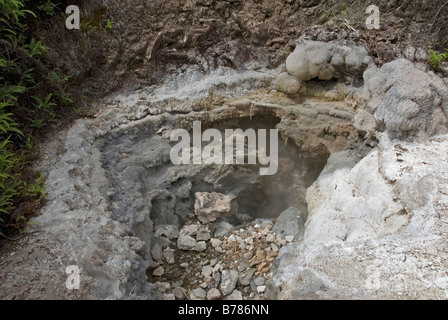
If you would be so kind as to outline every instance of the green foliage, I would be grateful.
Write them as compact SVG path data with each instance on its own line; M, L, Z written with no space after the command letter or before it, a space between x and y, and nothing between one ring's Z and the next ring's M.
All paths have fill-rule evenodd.
M83 106L77 108L73 108L73 109L78 116L83 117L87 117L90 111L89 109Z
M73 102L67 91L70 78L59 74L56 70L49 70L48 65L45 61L45 55L48 49L38 38L33 30L38 22L35 12L41 12L40 16L53 16L57 7L51 0L30 1L26 0L0 0L0 236L4 235L9 236L18 232L26 223L29 217L44 199L44 178L34 172L29 164L37 154L33 136L51 123L57 121L58 115L64 108Z
M36 56L40 56L42 55L46 52L47 48L45 46L44 47L40 41L37 41L33 38L32 38L29 44L24 44L20 49L31 58L32 58Z
M438 54L433 50L429 50L429 61L431 66L435 69L440 69L440 65L443 61L447 61L448 59L448 49L445 49L445 52Z
M92 21L88 20L84 21L81 21L80 26L81 29L85 34L90 35L90 34L98 29Z
M38 5L38 9L43 12L47 15L49 16L53 16L55 13L55 9L56 5L49 0L44 4L39 6Z
M107 19L106 24L106 28L107 30L111 30L113 26L113 21L111 19Z

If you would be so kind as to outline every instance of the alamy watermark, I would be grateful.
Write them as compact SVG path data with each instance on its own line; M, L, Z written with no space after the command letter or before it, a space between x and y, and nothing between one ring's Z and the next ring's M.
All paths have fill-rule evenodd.
M372 30L372 29L379 30L380 28L380 10L378 6L374 5L369 5L371 6L368 6L365 13L369 15L366 20L366 25L367 29Z
M80 10L78 6L74 5L71 5L67 7L65 12L69 15L66 19L65 23L66 27L66 28L70 30L75 29L79 30L80 28Z
M69 290L79 290L80 288L80 270L78 266L74 265L71 265L66 268L66 274L70 275L66 278L66 288Z
M273 175L277 173L278 167L278 129L269 129L269 144L267 141L268 136L266 129L259 129L258 133L253 129L248 129L244 131L241 129L225 129L224 135L217 129L207 129L202 134L201 121L193 121L193 142L191 146L191 140L190 133L184 129L177 129L171 132L170 140L179 142L171 148L170 156L172 163L176 165L187 164L215 164L219 165L224 164L230 165L234 164L241 165L247 164L256 166L258 158L258 164L269 167L260 167L259 171L261 175ZM202 142L209 142L203 149ZM269 156L267 152L269 146Z

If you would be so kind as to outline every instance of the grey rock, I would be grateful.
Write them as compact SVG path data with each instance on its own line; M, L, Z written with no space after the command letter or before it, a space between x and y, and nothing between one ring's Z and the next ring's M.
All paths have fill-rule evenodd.
M239 278L239 283L243 286L249 286L252 279L254 274L255 274L256 270L255 268L250 268L250 269L244 272L240 273Z
M164 271L165 272L163 267L161 266L153 270L153 276L158 277L160 277L164 275Z
M154 236L157 237L163 236L171 240L178 238L179 232L178 228L174 225L163 224L165 225L161 225L157 226Z
M221 246L222 242L222 241L216 238L212 238L210 241L211 244L213 248L215 248Z
M240 260L238 264L237 268L239 272L242 272L246 270L250 267L250 265L247 261L243 260Z
M151 255L153 259L157 261L162 260L162 249L161 247L157 242L153 247L151 251Z
M268 300L278 300L279 293L280 289L276 286L274 281L273 279L269 279L266 283L266 287L265 296Z
M190 250L194 249L197 243L197 241L191 236L182 234L178 236L177 245L180 250Z
M207 293L207 300L219 300L221 297L221 293L218 289L214 288L211 288Z
M263 286L257 286L257 292L260 293L264 293L266 289L266 286L262 285Z
M211 265L207 265L202 267L202 271L201 274L206 278L211 277L211 276L213 272L213 267L209 266Z
M301 85L300 81L296 78L290 75L286 72L285 72L278 75L274 84L276 90L283 93L288 94L294 94L298 93L301 87Z
M222 271L222 272L220 288L222 293L224 296L228 295L235 289L239 276L238 272L234 270L228 270L226 269Z
M214 272L210 280L208 288L210 289L214 288L218 288L218 287L220 283L221 277L221 273L219 272Z
M286 64L286 68L288 73L299 81L307 81L316 78L323 80L329 80L334 77L338 78L348 74L351 77L360 77L367 67L373 64L373 60L369 56L367 50L363 47L343 45L338 42L328 42L306 41L295 48L294 52L287 57ZM290 80L283 75L280 81L284 78Z
M193 224L191 225L186 225L182 227L179 233L179 235L184 235L195 236L197 233L200 227L201 226Z
M302 235L304 231L304 224L305 222L300 211L297 209L291 207L281 213L271 231L283 237L287 236L291 236L298 237Z
M170 251L165 251L162 253L163 257L163 258L167 264L174 264L175 262L175 257L174 252Z
M253 257L254 253L253 251L247 251L249 252L245 252L243 255L243 258L247 260L248 260Z
M179 300L184 300L186 297L184 291L186 289L184 289L180 287L176 287L173 291L173 293L176 299Z
M191 299L194 300L196 298L202 300L206 299L207 293L204 289L200 288L195 288L197 289L192 290L192 294Z
M262 286L266 283L266 279L264 277L258 276L260 277L256 277L254 280L254 284L257 286Z
M211 236L210 232L208 228L204 226L203 226L199 228L196 235L196 240L199 241L206 241L210 240Z
M154 237L153 239L153 243L156 244L156 243L160 246L162 250L170 246L171 245L171 241L167 238L163 236L161 237Z
M198 252L202 252L206 250L207 249L207 245L205 241L201 241L197 242L194 248L194 250Z
M405 139L424 139L431 136L448 132L448 89L442 79L433 74L429 74L420 70L407 59L399 59L384 65L380 68L371 68L364 73L365 86L363 96L368 102L367 110L374 115L379 127L386 130L390 138Z
M194 207L195 213L200 221L205 224L213 222L222 216L220 215L230 212L231 206L231 202L232 198L230 196L223 194L214 192L210 193L206 192L196 192L195 195L195 203Z
M243 300L243 298L241 292L237 290L234 290L233 292L225 297L224 300Z
M222 222L219 222L214 235L216 237L221 237L225 236L230 233L231 230L233 230L234 226L225 221L220 221Z

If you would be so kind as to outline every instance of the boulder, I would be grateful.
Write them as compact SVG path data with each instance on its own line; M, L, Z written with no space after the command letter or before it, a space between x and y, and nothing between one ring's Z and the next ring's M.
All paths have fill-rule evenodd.
M365 86L363 96L368 102L367 110L374 115L379 127L386 131L390 138L404 139L411 140L415 138L424 139L439 134L448 133L448 89L443 80L434 74L427 73L420 70L408 60L400 59L386 64L380 68L372 68L364 73Z
M286 72L284 72L279 75L276 80L274 86L275 84L275 89L280 92L287 94L294 94L298 93L301 87L301 84L299 80L293 76L290 75Z

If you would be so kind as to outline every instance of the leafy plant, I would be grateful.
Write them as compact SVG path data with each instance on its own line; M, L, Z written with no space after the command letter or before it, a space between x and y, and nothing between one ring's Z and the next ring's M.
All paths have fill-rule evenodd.
M57 6L49 0L28 1L24 0L0 0L0 237L6 237L16 234L45 197L43 176L36 174L29 164L37 154L33 136L37 132L57 120L58 113L62 107L73 102L66 90L69 83L69 77L60 75L56 70L49 70L49 64L44 61L47 48L39 39L35 31L35 24L38 23L36 14L30 9L42 11L46 15L51 16L56 13Z
M82 31L88 35L90 35L93 31L97 30L97 27L90 21L82 21L80 25Z
M440 65L443 61L447 61L448 59L448 49L445 49L445 52L438 54L433 50L429 50L429 62L432 67L437 70L438 69L440 69Z
M52 107L57 105L51 101L52 95L54 94L50 93L43 99L38 98L40 97L35 96L31 97L36 101L35 107L40 110L41 109L47 110Z
M81 106L82 107L74 108L73 109L78 116L83 117L87 117L90 111L89 110L87 107Z
M36 39L32 38L29 44L26 44L21 47L22 51L29 55L31 58L36 56L40 56L44 54L46 52L47 48L44 46L43 45L41 41L36 41Z
M51 82L58 85L61 85L69 81L70 77L70 76L61 77L59 74L53 71L50 71L47 76L47 79Z
M113 26L113 21L111 19L107 19L106 24L106 28L107 30L111 30Z
M53 16L55 12L55 9L56 5L49 0L44 4L39 6L38 5L38 9L42 11L47 15L49 16Z

